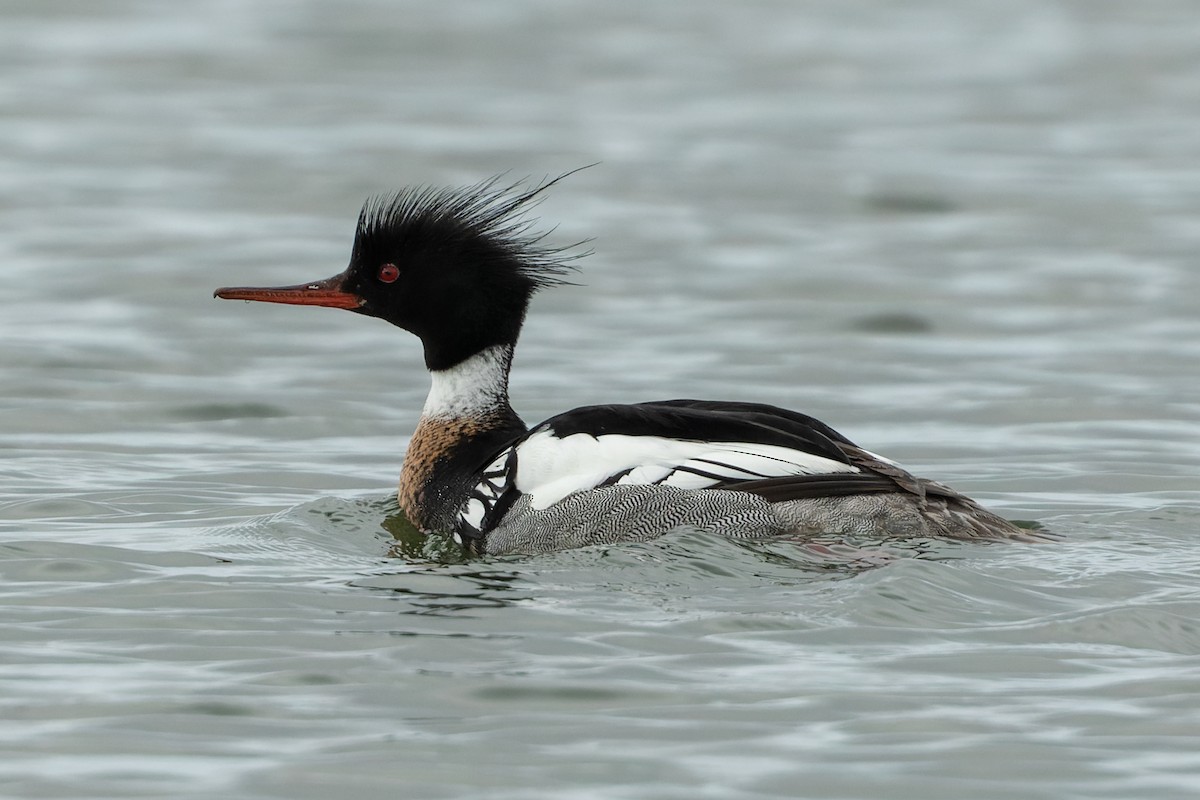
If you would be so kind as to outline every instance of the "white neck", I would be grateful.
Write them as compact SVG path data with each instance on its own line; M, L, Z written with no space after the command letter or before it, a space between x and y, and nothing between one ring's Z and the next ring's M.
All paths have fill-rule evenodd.
M432 385L422 412L423 417L447 419L478 418L508 406L508 378L513 350L513 345L496 345L483 350L448 369L431 371Z

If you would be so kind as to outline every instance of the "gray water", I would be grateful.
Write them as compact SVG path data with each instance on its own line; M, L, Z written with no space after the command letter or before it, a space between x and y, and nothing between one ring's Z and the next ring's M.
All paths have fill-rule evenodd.
M610 3L554 0L466 3L7 0L0 7L0 576L0 796L26 798L1054 798L1200 797L1200 317L1200 19L1192 2L1011 1ZM214 302L214 286L312 281L342 270L362 199L407 184L464 185L501 172L538 179L599 160L555 188L537 211L559 244L593 238L579 282L537 298L517 357L513 401L531 422L578 404L684 397L759 400L811 412L867 446L1061 536L1052 546L889 543L864 560L840 547L734 543L683 531L652 543L505 560L459 561L442 548L395 540L394 480L427 387L417 343L401 331L345 312Z

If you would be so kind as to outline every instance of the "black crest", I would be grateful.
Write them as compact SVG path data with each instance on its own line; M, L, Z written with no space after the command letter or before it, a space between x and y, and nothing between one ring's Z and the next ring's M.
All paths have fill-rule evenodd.
M394 252L451 253L468 254L475 263L507 270L528 282L530 290L569 283L563 276L578 268L572 263L590 253L579 249L586 241L563 246L546 245L545 240L552 230L534 231L536 221L525 215L549 188L586 166L531 184L526 179L508 183L501 175L461 189L418 186L369 198L361 210L355 238L353 260L370 264Z

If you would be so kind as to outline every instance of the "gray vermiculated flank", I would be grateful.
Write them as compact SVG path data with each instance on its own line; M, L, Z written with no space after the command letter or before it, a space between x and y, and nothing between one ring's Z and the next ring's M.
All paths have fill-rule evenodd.
M518 499L501 524L486 537L484 551L492 555L545 552L589 545L653 539L673 529L686 527L736 538L758 538L828 534L893 537L941 537L957 539L1039 539L1013 528L1009 523L966 499L949 501L936 497L922 501L906 493L860 495L798 500L772 504L754 494L721 490L684 490L666 486L618 485L577 493L544 510L532 510L528 496Z

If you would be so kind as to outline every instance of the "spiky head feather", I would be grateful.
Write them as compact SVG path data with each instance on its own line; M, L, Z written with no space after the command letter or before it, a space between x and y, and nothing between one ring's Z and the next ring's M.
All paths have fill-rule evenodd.
M366 202L359 217L346 288L364 299L359 312L377 316L417 334L424 342L427 365L440 370L493 344L515 343L531 296L540 288L567 283L564 276L575 268L573 262L585 254L576 243L562 248L545 243L549 231L539 233L526 213L545 191L572 172L531 185L524 181L505 182L502 175L460 190L417 187L375 197ZM393 273L381 284L378 271L384 266Z
M543 192L577 170L549 179L530 185L524 180L506 183L501 175L461 189L418 186L372 197L364 205L359 216L352 260L371 263L401 252L411 258L423 254L440 254L448 264L463 257L483 269L502 270L535 289L571 283L563 277L578 268L572 263L588 253L579 251L580 242L565 246L546 245L545 239L552 231L535 231L536 221L525 215L540 200Z

